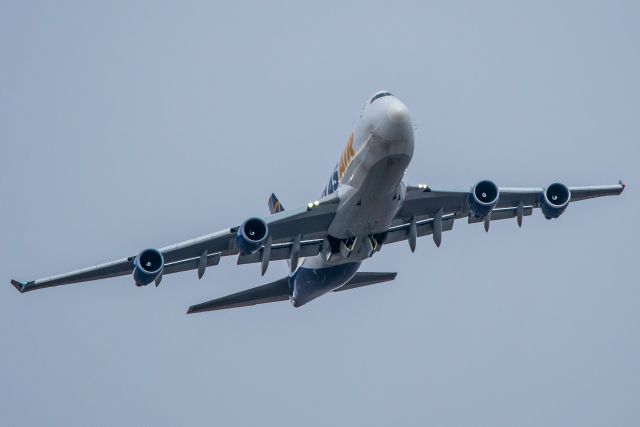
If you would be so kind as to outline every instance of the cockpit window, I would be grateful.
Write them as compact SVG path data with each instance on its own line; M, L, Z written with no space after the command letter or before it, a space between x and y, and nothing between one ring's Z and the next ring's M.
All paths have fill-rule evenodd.
M387 96L391 96L393 95L389 92L381 92L372 97L370 104L374 102L376 100L383 97Z

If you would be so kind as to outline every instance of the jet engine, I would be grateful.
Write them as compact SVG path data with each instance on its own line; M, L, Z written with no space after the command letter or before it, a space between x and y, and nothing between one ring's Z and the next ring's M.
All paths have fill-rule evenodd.
M250 218L242 223L237 232L236 239L236 245L239 251L244 254L248 254L253 253L260 249L267 239L269 232L268 227L264 220L257 218Z
M145 249L136 256L134 263L133 278L136 286L146 286L158 278L162 273L164 266L164 259L161 253L155 249Z
M565 210L569 203L571 198L571 193L568 187L561 183L553 183L546 188L541 195L540 207L546 219L558 218Z
M481 218L486 217L496 207L499 197L499 190L496 184L488 180L484 180L477 183L471 190L469 198L469 205L471 213L476 217Z

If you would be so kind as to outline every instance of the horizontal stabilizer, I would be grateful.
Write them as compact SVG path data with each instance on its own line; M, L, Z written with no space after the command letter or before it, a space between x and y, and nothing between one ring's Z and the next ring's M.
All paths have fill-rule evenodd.
M188 314L254 305L280 301L284 301L289 299L289 278L285 277L274 282L209 301L196 305L190 307L187 312ZM337 292L394 280L398 273L386 273L362 272L355 275L351 280L341 287L334 291Z
M266 303L288 300L289 296L288 284L289 278L285 277L274 282L229 295L193 306L188 309L187 314L248 306Z
M394 280L398 274L395 272L389 273L367 272L356 273L356 274L351 280L341 287L335 290L334 292L342 291L370 285L381 283Z

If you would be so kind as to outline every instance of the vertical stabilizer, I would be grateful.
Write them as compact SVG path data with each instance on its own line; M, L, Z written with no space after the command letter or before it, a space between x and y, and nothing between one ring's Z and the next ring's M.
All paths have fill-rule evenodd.
M279 213L280 212L284 211L284 208L278 199L275 194L272 193L268 201L269 209L271 214Z

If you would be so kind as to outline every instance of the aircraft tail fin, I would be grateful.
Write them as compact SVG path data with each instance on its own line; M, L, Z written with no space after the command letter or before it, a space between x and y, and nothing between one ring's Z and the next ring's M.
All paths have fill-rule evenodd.
M283 211L285 210L284 208L278 199L275 194L272 193L268 201L269 209L272 215L273 214L278 213Z

